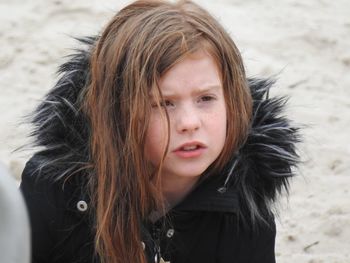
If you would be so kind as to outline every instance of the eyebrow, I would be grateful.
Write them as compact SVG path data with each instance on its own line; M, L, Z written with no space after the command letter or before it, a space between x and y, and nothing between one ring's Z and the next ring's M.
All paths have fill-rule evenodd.
M220 84L218 85L210 85L203 87L196 88L192 93L191 95L196 95L204 93L211 92L219 90L222 86ZM167 93L165 88L165 91L162 91L163 96L166 97L176 97L179 95L176 93Z

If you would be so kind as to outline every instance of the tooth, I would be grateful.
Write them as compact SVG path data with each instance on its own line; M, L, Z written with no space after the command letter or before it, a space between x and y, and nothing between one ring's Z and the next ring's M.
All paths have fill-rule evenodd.
M196 149L198 147L194 145L190 146L186 146L182 148L187 151Z

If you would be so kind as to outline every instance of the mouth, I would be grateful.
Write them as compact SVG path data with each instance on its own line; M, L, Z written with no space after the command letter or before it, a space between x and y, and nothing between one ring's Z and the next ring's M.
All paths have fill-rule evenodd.
M181 146L175 149L175 151L192 151L197 150L201 148L205 148L207 147L203 144L199 142L191 142L183 144Z
M174 153L183 158L191 158L200 156L204 151L206 147L203 143L197 142L191 142L183 144L182 145L174 150Z

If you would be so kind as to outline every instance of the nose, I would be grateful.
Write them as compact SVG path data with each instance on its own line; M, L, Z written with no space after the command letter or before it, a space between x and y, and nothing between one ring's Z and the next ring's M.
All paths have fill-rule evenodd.
M199 129L201 125L201 118L199 112L192 106L184 106L178 110L176 118L176 128L179 133L192 133Z

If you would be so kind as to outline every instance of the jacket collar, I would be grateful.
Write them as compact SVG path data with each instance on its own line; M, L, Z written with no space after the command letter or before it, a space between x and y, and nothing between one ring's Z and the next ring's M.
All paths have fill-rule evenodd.
M218 212L222 212L237 213L239 206L238 199L238 195L237 191L234 186L229 187L223 191L222 188L222 180L218 177L216 179L214 174L211 179L209 178L201 183L181 202L173 208L176 211L199 211Z

